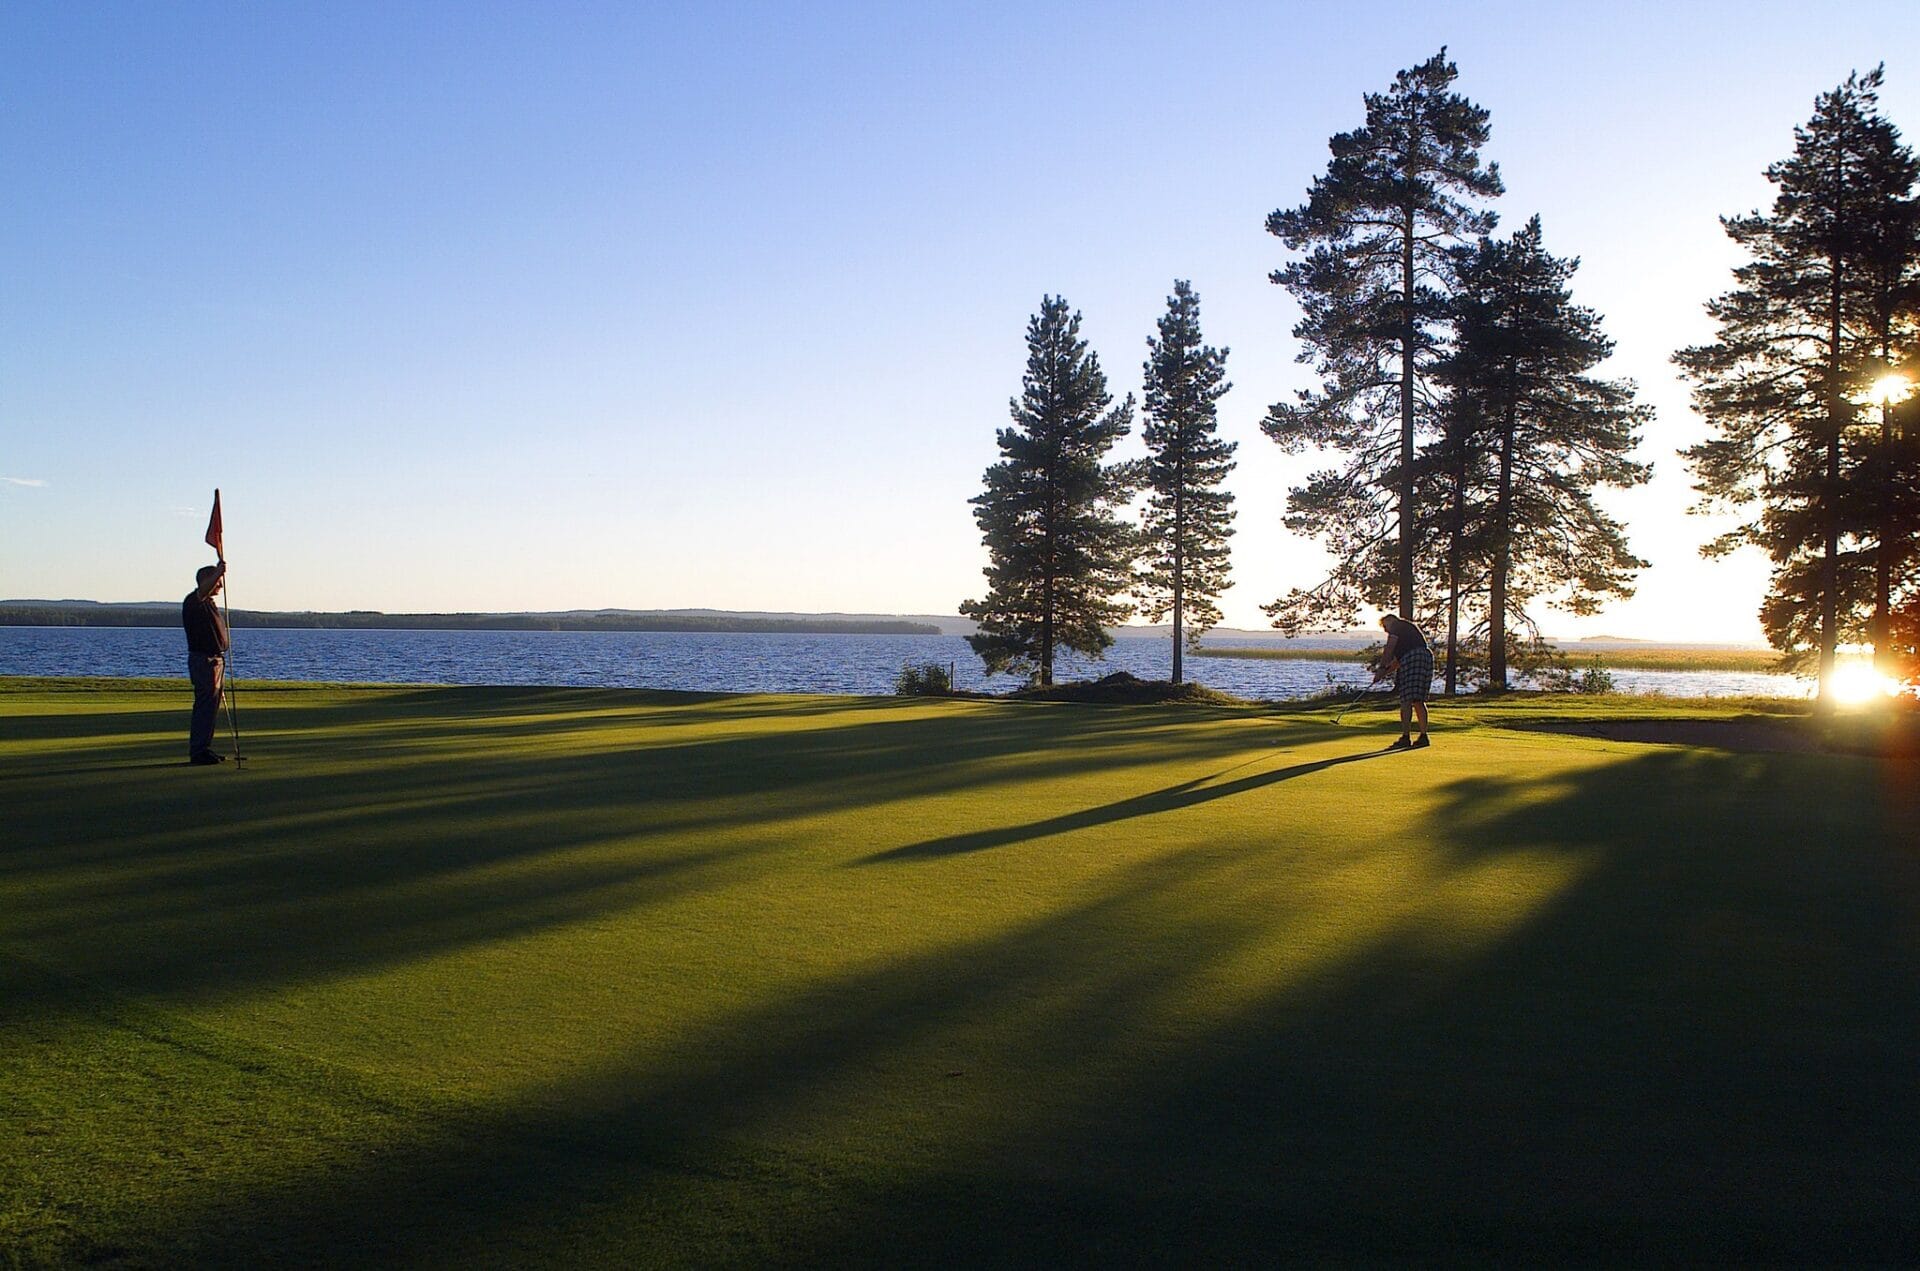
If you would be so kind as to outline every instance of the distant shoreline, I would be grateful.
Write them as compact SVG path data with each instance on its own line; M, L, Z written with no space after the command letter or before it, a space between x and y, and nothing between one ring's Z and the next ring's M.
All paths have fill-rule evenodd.
M681 633L941 635L937 625L906 620L621 612L546 614L497 614L463 613L390 614L371 611L301 612L233 610L229 618L234 629L422 630L672 632ZM63 604L58 601L0 604L0 626L39 627L148 628L178 627L181 619L177 604Z

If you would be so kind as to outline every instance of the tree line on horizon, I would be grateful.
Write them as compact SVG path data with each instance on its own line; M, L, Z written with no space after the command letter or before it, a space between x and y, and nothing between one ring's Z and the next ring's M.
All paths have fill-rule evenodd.
M940 635L939 626L900 619L837 619L811 616L780 618L743 615L632 611L545 613L387 613L376 611L270 611L233 609L226 615L233 629L544 631L760 634L901 635ZM0 627L179 628L179 603L34 602L0 604Z
M1646 483L1652 466L1633 457L1653 416L1632 382L1595 374L1614 349L1597 312L1572 300L1577 259L1550 253L1538 215L1504 238L1490 203L1504 192L1498 164L1482 162L1490 114L1452 89L1458 72L1444 50L1364 99L1365 123L1329 140L1330 160L1298 206L1273 211L1265 225L1294 255L1270 276L1303 310L1293 333L1320 383L1267 410L1261 430L1288 453L1314 452L1330 461L1288 492L1283 524L1327 549L1328 575L1262 606L1283 633L1352 625L1367 606L1416 621L1436 639L1447 694L1476 683L1495 688L1554 659L1535 618L1542 605L1584 615L1632 595L1643 561L1597 496ZM1771 211L1721 218L1751 260L1734 270L1734 287L1708 304L1719 339L1674 354L1712 436L1678 453L1694 473L1698 512L1740 510L1748 520L1701 549L1710 558L1749 545L1765 550L1773 566L1760 620L1789 668L1815 667L1825 699L1841 644L1871 643L1882 670L1914 676L1920 633L1920 453L1908 384L1920 374L1920 215L1914 154L1878 110L1879 68L1820 96L1789 157L1765 172L1778 191ZM1234 514L1224 483L1235 447L1216 431L1227 351L1204 344L1194 289L1177 280L1144 363L1145 460L1109 461L1136 414L1132 394L1118 404L1067 300L1049 294L1028 324L1026 374L973 510L989 555L986 596L959 606L980 628L968 640L987 667L1051 684L1057 648L1098 656L1112 641L1105 628L1138 613L1173 625L1172 682L1182 682L1182 653L1219 621ZM1138 524L1125 514L1145 494Z

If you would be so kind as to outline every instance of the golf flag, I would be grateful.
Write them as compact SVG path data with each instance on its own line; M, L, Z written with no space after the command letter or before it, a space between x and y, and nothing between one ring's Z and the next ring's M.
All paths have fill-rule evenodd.
M220 559L224 560L222 517L219 491L216 487L211 515L205 537L205 542L215 548Z

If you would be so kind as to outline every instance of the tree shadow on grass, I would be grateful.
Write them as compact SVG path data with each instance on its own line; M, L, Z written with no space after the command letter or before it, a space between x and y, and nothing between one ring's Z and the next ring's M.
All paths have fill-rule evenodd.
M142 772L159 739L116 748L130 766L107 771L31 765L33 778L10 793L8 835L0 844L0 944L33 950L78 974L139 994L202 998L368 970L613 912L635 912L732 879L750 858L796 850L795 822L968 789L1184 760L1203 764L1245 746L1246 735L1173 714L1143 722L1118 713L880 705L832 712L836 726L814 725L812 704L767 703L777 723L807 718L807 727L755 727L752 698L698 703L656 693L657 708L606 712L604 693L420 690L345 697L327 706L295 693L255 710L256 735L271 738L272 752L238 777L225 769ZM546 745L502 744L493 713L503 695L521 712L547 707L563 713L514 720ZM103 729L149 726L147 714L94 716Z
M855 863L863 865L960 855L1182 809L1262 790L1275 784L1367 759L1383 757L1390 752L1374 749L1363 752L1293 765L1222 782L1218 773L1105 805L1022 824L927 840L875 853Z
M141 757L117 761L108 759L98 763L38 769L31 773L0 774L0 781L35 779L48 777L91 776L193 766L185 755L170 760L147 758L148 748L139 746L137 752Z
M1910 1182L1920 1171L1920 1090L1910 1078L1920 1039L1920 952L1898 863L1913 842L1875 823L1878 770L1864 761L1663 753L1405 789L1368 862L1176 850L1129 865L1099 892L1021 925L848 972L690 1030L673 1043L522 1094L512 1106L418 1118L377 1154L343 1151L299 1179L185 1189L164 1227L133 1231L133 1243L210 1265L277 1259L355 1264L563 1265L588 1253L605 1261L822 1265L1274 1263L1283 1260L1905 1262L1920 1239ZM320 1118L351 1112L326 1091L302 1089ZM282 1072L264 1056L251 1091L270 1098Z
M794 698L640 690L540 688L504 686L472 687L336 686L296 689L242 682L232 695L246 733L255 709L287 728L427 725L410 735L431 735L449 715L477 720L526 714L536 717L523 726L533 732L568 715L606 718L644 713L655 726L806 717L888 707L894 699ZM144 692L140 709L90 710L101 696L120 698L128 694L111 688L95 693L79 690L32 694L28 704L11 703L3 714L10 739L32 742L94 741L104 735L154 732L177 733L184 741L192 705L192 688L184 681ZM223 712L221 730L229 724Z

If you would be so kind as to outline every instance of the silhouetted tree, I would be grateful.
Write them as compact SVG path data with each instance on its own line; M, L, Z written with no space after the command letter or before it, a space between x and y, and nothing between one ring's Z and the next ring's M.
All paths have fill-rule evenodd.
M1674 358L1695 385L1694 401L1717 435L1683 452L1693 465L1704 508L1756 509L1752 519L1702 548L1711 557L1751 543L1766 550L1775 567L1760 615L1771 642L1799 664L1817 658L1821 696L1826 698L1838 644L1868 635L1864 618L1875 591L1876 556L1891 565L1894 552L1872 550L1876 529L1860 498L1861 466L1879 429L1862 416L1863 384L1885 365L1874 317L1886 277L1874 257L1885 247L1890 205L1910 197L1913 161L1876 107L1883 73L1878 68L1818 97L1811 121L1795 130L1794 153L1765 172L1778 191L1770 213L1722 218L1728 233L1751 257L1734 271L1735 286L1707 306L1719 329L1717 342L1681 350Z
M997 432L1002 459L985 471L985 490L971 501L989 553L987 597L962 603L960 612L978 622L978 632L966 638L989 672L1012 671L1034 675L1042 686L1052 685L1056 647L1097 655L1112 643L1105 626L1125 620L1132 607L1120 598L1131 582L1137 535L1117 514L1138 487L1137 464L1102 465L1101 459L1130 428L1134 403L1131 396L1115 408L1097 358L1079 335L1081 319L1062 298L1048 296L1027 327L1028 358L1021 396L1009 402L1014 425Z
M1528 604L1543 598L1576 614L1594 613L1606 599L1631 596L1633 574L1647 565L1628 550L1624 527L1595 503L1596 489L1642 484L1651 468L1630 458L1652 409L1635 404L1631 382L1601 380L1587 374L1610 355L1614 344L1601 332L1599 314L1572 303L1569 282L1579 262L1546 253L1538 216L1505 242L1483 237L1475 246L1456 248L1455 343L1435 374L1448 391L1450 425L1440 453L1453 454L1464 484L1491 483L1474 510L1481 520L1468 543L1465 513L1461 517L1462 550L1484 554L1487 585L1485 614L1490 685L1506 688L1510 619L1539 634Z
M1289 493L1288 528L1319 538L1336 562L1328 579L1267 605L1276 626L1293 632L1317 623L1346 623L1362 602L1394 603L1404 618L1415 615L1419 508L1417 452L1420 436L1437 431L1427 379L1448 315L1451 244L1491 231L1496 217L1473 204L1503 191L1496 164L1482 168L1478 151L1489 137L1488 112L1449 89L1458 72L1442 51L1427 62L1398 74L1389 92L1365 95L1365 126L1330 139L1331 160L1301 206L1272 213L1266 227L1302 256L1271 276L1300 302L1304 316L1293 332L1305 345L1299 360L1313 363L1323 380L1319 390L1300 392L1297 403L1273 405L1262 428L1290 453L1310 448L1342 453L1340 466L1315 473Z
M1197 297L1187 281L1176 281L1145 363L1143 438L1149 453L1143 470L1149 496L1145 512L1142 566L1138 588L1144 615L1156 622L1172 615L1172 683L1183 682L1182 652L1222 619L1216 602L1228 581L1233 496L1220 487L1235 465L1231 457L1237 446L1218 437L1216 403L1230 389L1224 378L1227 350L1203 346Z
M1870 130L1863 182L1869 187L1859 247L1866 340L1875 353L1860 369L1861 390L1853 396L1868 407L1856 480L1851 483L1860 506L1846 520L1859 524L1870 545L1874 575L1873 613L1867 626L1879 667L1890 673L1899 661L1893 643L1892 605L1902 591L1916 585L1914 542L1920 535L1920 438L1913 433L1912 379L1920 372L1920 199L1913 194L1920 166L1891 123Z
M1889 656L1892 666L1890 674L1911 686L1920 688L1920 593L1914 593L1903 601L1896 602L1891 617L1891 628L1888 640Z

